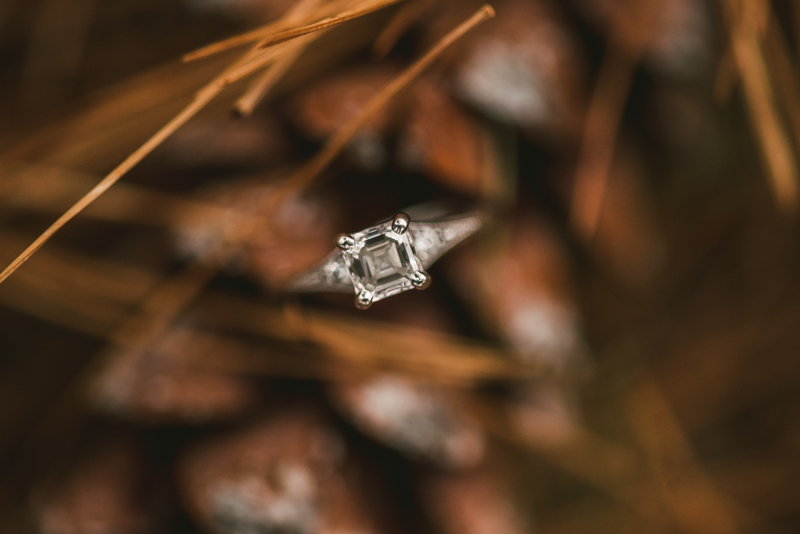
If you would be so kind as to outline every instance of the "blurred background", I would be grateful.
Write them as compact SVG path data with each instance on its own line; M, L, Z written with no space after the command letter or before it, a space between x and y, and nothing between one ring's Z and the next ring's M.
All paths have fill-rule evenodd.
M365 105L482 5L471 0L0 0L0 258L4 267L66 210L185 107L192 109L184 123L0 286L0 532L72 534L207 533L244 534L733 533L795 533L800 527L800 263L797 216L800 143L800 3L783 0L496 0L496 15L462 36L388 103L370 112ZM433 284L356 311L352 295L292 295L287 282L332 251L334 235L363 228L426 201L481 208L492 215L489 226L431 267ZM263 50L252 45L271 34L365 7L370 14ZM202 47L257 28L264 30L237 46Z

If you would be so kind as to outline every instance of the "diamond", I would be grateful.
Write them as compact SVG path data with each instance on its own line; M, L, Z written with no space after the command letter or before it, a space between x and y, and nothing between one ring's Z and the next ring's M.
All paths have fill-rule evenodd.
M388 221L349 236L353 239L353 245L346 250L341 250L361 307L366 307L370 303L414 288L415 273L422 271L422 265L414 249L412 232L398 233L393 227L393 221Z

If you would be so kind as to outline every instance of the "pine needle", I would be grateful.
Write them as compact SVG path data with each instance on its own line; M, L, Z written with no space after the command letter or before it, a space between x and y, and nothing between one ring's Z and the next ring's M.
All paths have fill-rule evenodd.
M292 28L293 24L282 18L277 21L240 35L209 45L183 56L183 61L188 62L207 57L214 54L250 43L261 41L265 39L278 37L282 40L288 40L285 33L300 30L309 33L308 26L302 28ZM324 19L312 24L313 26L325 23L331 26L378 10L401 0L370 0L360 3L357 7ZM352 4L352 0L331 2L308 14L310 19L325 13L334 12L344 6ZM353 15L358 11L362 15ZM315 3L319 0L308 0ZM340 20L342 16L348 19ZM303 22L309 20L304 18Z
M800 155L800 81L793 65L789 46L779 25L773 14L769 22L769 27L765 33L765 47L769 63L776 80L776 89L787 115L789 125L793 132L795 143L795 153Z
M287 43L287 47L277 47L263 50L256 46L252 57L235 68L230 70L225 77L221 79L221 83L225 86L230 85L236 82L258 70L271 64L279 58L288 50L290 50L295 43Z
M613 160L617 136L622 117L623 110L633 76L636 61L627 55L609 51L604 58L597 85L595 89L588 109L584 127L580 156L574 184L571 211L571 225L578 235L587 242L591 240L596 231L602 208L610 170Z
M282 54L273 64L268 67L236 102L234 106L235 113L242 117L249 117L255 108L266 96L270 90L294 64L309 44L315 39L322 36L325 30L314 35L297 38L297 45L290 50Z
M266 37L263 40L258 46L260 48L267 48L283 42L315 32L333 27L349 21L377 11L402 0L381 0L365 7L356 8L303 27L288 29Z
M768 18L768 6L760 1L742 0L725 0L725 4L730 34L732 52L742 80L751 120L756 130L767 169L773 194L779 207L785 212L793 213L797 210L798 200L797 182L798 176L796 164L787 135L780 120L768 71L761 47L761 38L766 29Z
M648 38L664 5L654 0L642 0L638 2L619 4L619 9L631 10L628 18L619 15L609 37L609 48L604 57L598 80L586 113L570 211L571 224L575 232L587 243L595 234L601 213L625 103L628 96L635 68L644 52ZM638 31L639 38L634 42L626 42L622 36L625 32L623 24L637 24L645 28Z

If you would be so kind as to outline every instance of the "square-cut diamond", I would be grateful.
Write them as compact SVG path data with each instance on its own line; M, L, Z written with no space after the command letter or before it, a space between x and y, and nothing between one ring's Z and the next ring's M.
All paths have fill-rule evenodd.
M373 302L404 291L415 288L409 276L422 269L422 265L413 248L413 238L409 230L401 234L393 231L390 221L351 235L355 243L350 251L342 251L357 295L366 290L373 294Z

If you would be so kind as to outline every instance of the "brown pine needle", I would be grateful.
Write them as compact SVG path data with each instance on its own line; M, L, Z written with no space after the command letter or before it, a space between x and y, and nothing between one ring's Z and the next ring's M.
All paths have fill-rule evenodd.
M182 61L188 62L207 57L223 51L267 38L289 30L294 24L286 20L288 16L274 22L240 35L232 37L204 47L183 56ZM322 6L314 12L309 14L309 18L304 18L303 22L325 13L335 12L343 6L351 5L352 0L345 0L332 3ZM380 0L376 3L371 0L360 5L368 5L366 14L401 0ZM339 17L354 10L339 13ZM322 20L331 20L328 18Z
M305 35L335 26L366 15L403 0L382 0L366 7L346 11L337 15L303 27L288 29L266 37L259 47L265 48Z
M330 138L323 149L307 164L285 182L280 190L284 194L306 187L312 181L331 163L353 138L374 115L402 90L412 82L440 56L448 47L478 24L493 17L495 13L494 9L488 4L482 7L472 16L444 37L421 58L392 81L369 101L360 113L341 128ZM275 198L282 198L280 192Z
M613 161L615 145L625 103L633 76L635 61L626 55L610 50L604 59L598 82L591 100L586 116L580 155L573 191L571 211L571 224L578 235L587 242L591 240L596 231L603 203L611 165Z
M265 36L278 31L282 31L287 25L282 21L278 21L232 38L221 41L186 54L181 58L183 62L190 62L205 58L224 51L258 41Z
M751 119L756 130L769 175L771 187L778 206L787 213L793 213L797 210L798 200L797 182L798 176L796 165L787 135L780 120L768 71L765 63L760 41L761 30L756 19L748 9L767 8L758 3L748 4L749 0L727 0L726 4L730 30L731 48L742 81Z
M633 10L631 17L620 17L611 31L608 50L603 61L598 80L586 113L570 211L570 222L574 230L584 241L589 242L595 234L601 213L625 103L627 99L635 68L648 43L647 39L655 25L663 8L660 2L653 0L641 0L641 2L626 4L625 9ZM626 42L620 37L625 31L616 25L631 24L631 20L647 29L638 31L640 37L636 41Z
M765 35L765 46L768 60L776 79L776 89L787 114L788 122L794 136L796 153L800 155L800 81L794 68L788 43L774 15L770 20L770 25Z
M242 63L234 69L230 69L225 77L220 81L224 85L230 85L260 69L271 64L279 58L286 52L288 48L281 47L277 47L266 50L258 49L256 46L256 51L248 61ZM296 43L291 43L292 46Z
M308 44L315 38L322 35L323 31L313 36L309 36L302 38L304 41L297 46L287 51L263 72L257 79L237 101L234 107L234 111L241 117L249 117L255 108L265 97L270 90L283 76L288 71L305 49Z
M225 87L224 81L228 76L229 71L236 70L241 63L246 63L256 51L255 47L246 53L228 69L201 89L197 94L192 102L135 151L52 224L7 267L0 274L0 284L4 281L23 264L38 250L60 229L110 188L115 183L203 108Z
M274 46L332 27L365 15L402 0L381 0L364 8L352 10L310 25L277 33L261 39L255 46L253 56L248 62L244 63L237 69L231 71L227 77L223 79L223 84L231 84L272 62L283 56L286 50L293 50L304 43L293 42L289 48L278 48Z
M333 2L319 7L320 0L300 0L282 17L276 21L257 28L249 32L207 45L199 49L184 55L181 61L189 62L208 57L217 53L249 43L255 42L272 33L284 30L298 24L306 23L310 19L322 16L330 9L342 2ZM343 0L346 2L351 0Z

